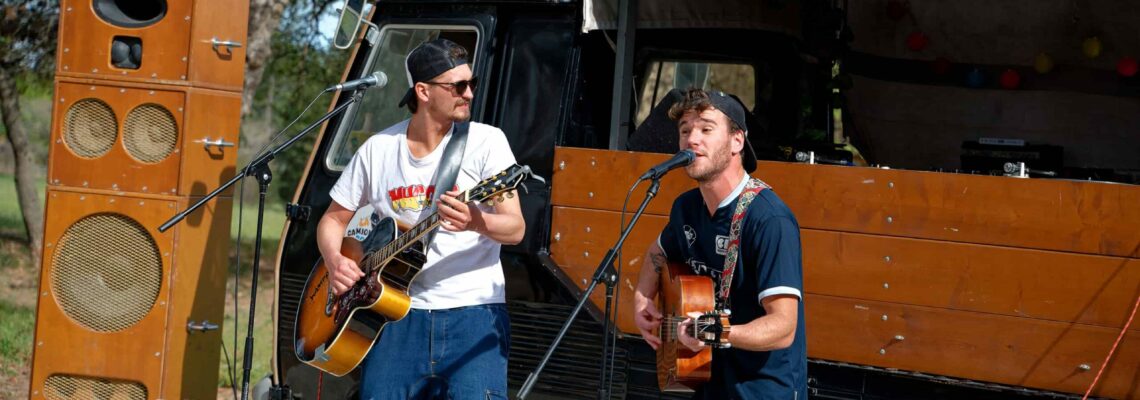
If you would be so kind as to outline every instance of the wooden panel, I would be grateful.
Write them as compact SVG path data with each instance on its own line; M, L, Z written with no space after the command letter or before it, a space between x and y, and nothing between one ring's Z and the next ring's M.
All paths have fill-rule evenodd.
M1140 186L1077 181L1011 178L869 168L814 165L761 161L754 175L769 183L794 212L803 228L843 231L1129 257L1140 258L1140 211ZM645 170L666 159L669 155L558 147L556 151L552 203L556 205L609 210L619 210L627 187ZM666 215L674 197L694 185L682 172L675 171L663 179L659 198L648 209L649 213Z
M1106 328L979 313L894 304L820 295L808 294L805 301L809 357L971 379L1073 393L1083 393L1091 382L1120 330ZM1125 399L1140 399L1137 371L1140 366L1140 332L1129 330L1092 395Z
M552 259L562 268L563 272L577 284L579 289L585 289L592 279L595 271L607 252L616 242L620 235L620 213L555 206L552 211L552 239L550 249ZM638 330L633 323L633 294L646 250L651 242L656 240L667 221L667 217L643 215L625 242L622 259L618 260L622 268L615 297L619 301L617 325L622 332L637 334ZM605 287L600 283L591 295L592 303L604 311L605 297Z
M144 193L175 194L181 153L177 150L182 141L183 121L186 97L186 92L180 88L160 87L153 85L110 85L93 81L79 81L69 80L57 82L56 88L49 173L49 184L75 187ZM142 162L130 155L124 145L124 124L129 112L144 104L157 104L168 110L175 123L177 140L173 151L163 159L153 163ZM108 105L114 114L116 135L113 144L107 152L98 157L84 157L74 151L76 147L65 139L65 120L77 103L86 104L93 99ZM76 117L72 122L79 131L93 124L92 120Z
M199 323L206 321L219 326L223 325L227 272L229 265L230 231L233 202L231 197L219 196L189 216L177 225L177 246L174 263L169 274L171 290L168 301L170 305L162 389L165 398L197 399L215 397L220 353L218 351L223 332L220 328L212 331L191 333L185 328L190 320ZM181 211L200 198L181 198L175 211ZM260 298L258 306L271 307Z
M104 21L96 15L91 0L61 0L57 75L97 78L104 78L181 84L186 82L192 1L165 1L167 10L164 18L149 26L142 28L124 28L115 26ZM114 36L136 37L142 41L142 60L138 69L123 69L112 67L109 53ZM122 2L130 8L130 2Z
M194 5L194 21L191 32L190 42L189 79L192 85L233 91L240 93L243 89L246 53L249 4L249 0L195 0ZM215 38L221 41L231 41L240 43L239 47L226 48L221 46L215 50L211 40Z
M804 254L805 291L810 293L1005 315L1119 328L1123 326L1140 291L1140 260L1133 259L878 236L805 229L801 231ZM1134 324L1131 329L1140 331L1140 325Z
M639 176L653 166L666 160L671 155L620 151L598 150L563 147L557 147L555 153L555 168L553 174L551 204L564 206L615 211L620 211L627 192ZM645 212L647 214L668 215L674 199L684 192L697 186L682 170L674 170L661 179L661 187L654 201L650 203ZM644 195L649 183L642 183L630 197L629 212L635 211Z
M236 170L241 116L241 94L210 90L190 89L187 102L185 131L181 135L181 152L183 160L179 177L179 194L195 196L207 194L231 179L236 174ZM202 142L207 139L214 141L220 140L233 144L234 147L205 146ZM225 195L232 195L232 187Z

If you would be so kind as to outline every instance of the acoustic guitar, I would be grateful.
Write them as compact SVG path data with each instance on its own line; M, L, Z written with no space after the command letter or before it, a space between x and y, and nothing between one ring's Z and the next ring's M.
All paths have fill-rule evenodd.
M307 280L297 313L294 331L295 354L302 362L337 376L342 376L352 371L363 359L375 343L386 323L403 319L411 309L411 300L408 289L426 261L423 238L443 222L437 211L408 229L400 226L391 217L375 221L372 231L358 246L345 244L341 253L355 260L365 274L356 284L340 295L335 295L329 282L328 270L322 259L318 260ZM526 178L532 175L530 167L515 165L457 195L458 201L482 203L515 195L512 191Z
M659 293L659 310L663 314L659 335L662 342L657 351L657 372L659 388L665 392L692 391L710 379L713 347L727 347L729 325L727 312L716 311L714 282L709 277L692 274L689 266L678 263L669 263L661 273ZM695 353L679 341L676 327L692 312L701 313L690 326L689 335L712 344ZM717 330L724 326L723 331Z

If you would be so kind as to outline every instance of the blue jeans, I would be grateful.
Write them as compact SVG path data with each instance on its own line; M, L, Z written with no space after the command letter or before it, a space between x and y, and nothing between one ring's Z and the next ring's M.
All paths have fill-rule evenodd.
M507 363L509 348L509 317L504 304L489 304L441 310L424 310L412 309L404 319L385 325L377 343L363 361L360 399L365 400L449 399L507 399Z

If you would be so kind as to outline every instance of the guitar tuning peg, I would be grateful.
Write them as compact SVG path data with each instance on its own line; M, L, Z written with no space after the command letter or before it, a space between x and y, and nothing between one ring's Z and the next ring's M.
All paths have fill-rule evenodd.
M512 191L508 192L506 192L505 196L509 199L514 197L514 192Z
M493 199L489 200L485 203L487 206L494 207L495 205L495 201L496 200Z

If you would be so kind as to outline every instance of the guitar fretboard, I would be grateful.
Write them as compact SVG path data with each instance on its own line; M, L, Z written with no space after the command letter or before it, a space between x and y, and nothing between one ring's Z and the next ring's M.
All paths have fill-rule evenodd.
M369 274L373 271L385 265L393 257L406 249L441 224L441 218L437 211L433 211L429 216L412 227L406 232L397 236L396 239L376 251L366 254L361 265L362 269L365 274ZM465 191L455 198L462 203L467 203L469 194ZM414 267L418 269L419 265Z

